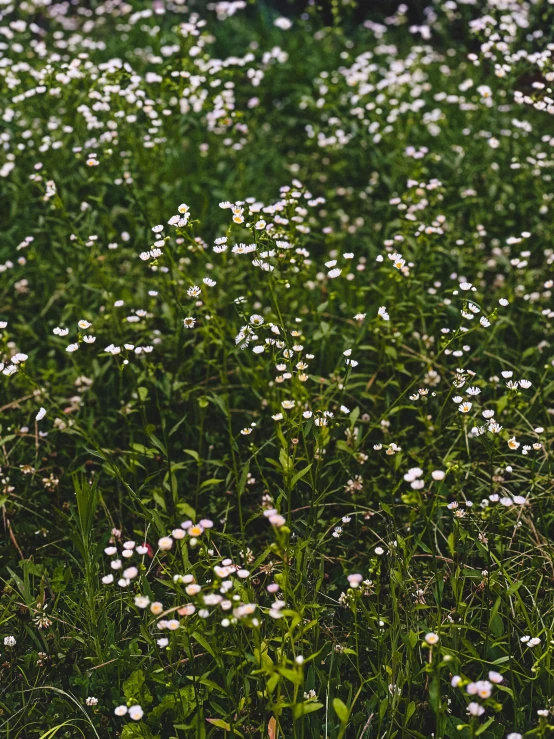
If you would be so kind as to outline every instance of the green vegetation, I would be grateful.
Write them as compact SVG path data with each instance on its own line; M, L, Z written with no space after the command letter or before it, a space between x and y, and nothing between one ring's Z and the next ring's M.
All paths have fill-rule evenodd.
M554 355L552 346L554 107L554 5L550 2L437 0L426 10L333 0L326 9L310 3L286 17L267 2L65 2L1 0L0 7L0 348L0 497L2 520L0 623L0 734L10 739L68 737L140 739L259 737L274 739L445 739L547 737L554 731L554 516L551 435L554 430Z

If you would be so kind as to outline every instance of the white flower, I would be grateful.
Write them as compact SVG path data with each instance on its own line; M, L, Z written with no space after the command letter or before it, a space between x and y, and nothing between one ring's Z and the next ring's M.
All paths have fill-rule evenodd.
M9 647L14 647L16 645L16 641L15 637L10 635L11 636L8 636L4 637L4 646Z
M337 268L336 268L329 270L328 277L332 279L336 278L341 274L342 270L343 269Z
M288 18L284 17L280 17L276 19L275 18L274 24L276 27L282 30L288 30L292 27L292 23Z
M445 472L441 470L433 470L431 474L433 479L437 481L442 481L445 477Z
M79 346L79 344L77 343L72 343L66 347L66 351L70 353L72 353L78 350Z
M360 585L363 580L363 576L361 574L355 573L356 574L351 574L347 576L347 579L349 583L352 588L356 588Z
M472 403L468 401L466 401L459 405L458 410L463 413L467 413L470 411L472 407Z
M89 328L92 324L86 320L83 319L83 320L78 321L78 327L81 329L85 330Z
M98 703L98 699L94 697L90 696L91 697L87 697L85 702L87 706L96 706Z
M386 307L382 306L378 308L378 315L380 316L386 321L390 320L390 317L387 311Z
M42 420L45 417L46 413L46 409L43 407L41 407L35 418L35 419L37 422Z
M430 645L434 645L438 643L439 641L439 637L436 633L432 632L425 634L425 639L426 643Z
M471 702L467 707L467 711L469 715L474 716L481 716L486 710L479 704L475 702Z
M519 381L520 388L521 387L527 390L532 385L531 381L530 381L526 379L523 379Z
M115 715L118 716L122 716L126 715L128 711L127 706L123 705L119 705L121 706L116 707L114 711Z
M114 576L111 574L107 575L102 577L102 583L105 584L109 584L113 583L114 579Z
M167 551L171 549L173 545L173 540L171 537L167 536L168 537L163 537L159 539L158 544L159 549L163 551Z

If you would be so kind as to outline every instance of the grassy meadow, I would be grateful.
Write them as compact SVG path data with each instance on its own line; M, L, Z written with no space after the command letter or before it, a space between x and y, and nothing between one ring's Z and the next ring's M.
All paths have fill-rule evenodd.
M511 739L554 737L554 329L554 118L554 3L550 0L429 0L429 5L341 0L297 2L174 0L0 0L0 643L0 736L10 739L243 739Z

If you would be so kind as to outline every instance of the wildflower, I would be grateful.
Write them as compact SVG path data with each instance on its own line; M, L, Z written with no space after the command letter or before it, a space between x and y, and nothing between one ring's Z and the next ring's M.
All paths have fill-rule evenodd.
M442 481L445 477L446 473L444 471L440 470L433 470L431 474L432 478L437 481Z
M477 717L482 715L485 713L485 709L479 704L475 702L470 702L467 707L467 713L472 716L476 716Z
M426 643L430 645L434 645L438 643L439 641L439 637L436 633L432 632L425 634L425 639Z
M115 708L114 712L116 716L123 716L127 714L128 710L127 706L123 705L120 705Z
M144 714L143 710L140 705L133 705L128 709L129 716L132 720L136 721L140 721Z
M510 449L515 450L519 449L520 443L514 438L516 437L511 437L507 442Z
M481 680L476 682L472 682L467 685L466 690L469 695L477 695L484 699L489 698L492 692L492 683L485 680Z
M35 419L37 422L42 420L45 417L46 413L46 409L42 407L41 407L39 411L36 415Z
M352 588L358 588L363 579L363 575L355 573L357 574L351 574L347 576L347 579L349 583Z
M89 696L91 697L87 697L85 702L87 706L96 706L98 703L98 699L95 697Z
M459 405L458 410L463 413L467 413L470 411L472 407L472 403L468 401L466 401Z
M16 641L15 637L10 635L11 636L8 636L4 637L4 646L11 648L12 648L16 645Z
M185 317L183 321L184 327L188 329L192 329L196 323L196 319L192 317Z
M288 30L292 27L292 23L289 18L284 17L280 17L274 20L274 25L278 28L282 30Z

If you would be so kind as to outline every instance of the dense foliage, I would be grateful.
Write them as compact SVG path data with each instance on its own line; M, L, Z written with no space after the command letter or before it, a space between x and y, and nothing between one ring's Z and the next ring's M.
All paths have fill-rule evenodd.
M0 732L7 737L109 737L163 739L187 737L414 738L551 736L554 729L554 494L550 435L554 429L554 351L552 346L553 166L554 5L551 0L435 0L420 12L402 5L387 15L378 3L335 1L291 14L263 2L95 1L0 0L0 224L0 451L3 542L0 608Z

